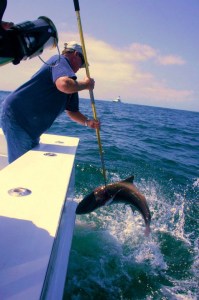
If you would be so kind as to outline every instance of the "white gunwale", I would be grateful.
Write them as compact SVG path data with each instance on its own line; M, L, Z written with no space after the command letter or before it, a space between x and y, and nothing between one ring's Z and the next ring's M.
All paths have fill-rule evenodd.
M0 166L4 168L0 172L0 234L1 238L0 247L0 299L35 299L62 299L67 270L69 256L75 222L75 211L77 204L73 198L75 176L74 175L74 161L79 139L70 137L44 134L41 138L41 142L39 146L28 152L10 165L6 166L7 160L5 140L0 128ZM8 191L19 187L26 188L31 191L31 194L19 197L10 195Z

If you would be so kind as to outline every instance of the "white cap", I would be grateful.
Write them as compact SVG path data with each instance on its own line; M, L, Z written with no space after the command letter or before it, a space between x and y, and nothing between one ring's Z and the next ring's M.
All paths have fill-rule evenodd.
M76 51L81 54L82 54L83 58L84 57L81 45L80 45L75 41L69 41L71 42L64 43L64 49L67 50L67 49L69 50ZM85 67L85 63L80 67L83 68Z

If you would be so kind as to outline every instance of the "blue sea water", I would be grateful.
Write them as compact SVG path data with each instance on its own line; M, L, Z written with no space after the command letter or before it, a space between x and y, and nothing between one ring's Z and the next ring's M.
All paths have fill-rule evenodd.
M122 103L116 103L105 101L95 101L97 114L101 121L101 128L100 133L108 182L116 182L134 174L135 178L134 183L145 196L148 202L152 217L151 234L147 239L144 235L144 222L139 213L132 214L130 207L120 204L101 208L88 215L77 216L66 284L64 299L108 299L112 300L161 299L183 300L199 298L199 229L198 225L199 207L199 113ZM95 131L71 122L63 113L49 129L49 133L80 137L76 160L76 174L75 197L79 202L87 194L98 186L104 184L98 147ZM81 111L88 116L92 116L90 101L82 98L80 104ZM7 93L0 92L0 103Z

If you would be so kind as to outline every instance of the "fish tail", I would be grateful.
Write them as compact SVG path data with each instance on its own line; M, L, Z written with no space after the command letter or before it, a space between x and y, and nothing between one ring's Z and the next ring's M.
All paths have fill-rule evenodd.
M146 237L148 237L149 236L151 231L150 226L151 225L147 224L145 229L145 233L144 231Z

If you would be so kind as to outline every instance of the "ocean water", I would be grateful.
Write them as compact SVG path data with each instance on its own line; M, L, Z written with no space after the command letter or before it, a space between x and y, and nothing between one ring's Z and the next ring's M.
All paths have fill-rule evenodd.
M101 208L87 215L77 216L75 229L64 296L64 300L73 299L77 300L86 299L128 300L145 299L169 299L176 300L199 299L199 228L198 224L199 214L199 113L122 103L116 103L105 101L95 101L97 114L102 123L100 132L108 182L116 182L132 175L136 176L134 182L146 198L152 215L151 234L148 238L144 236L144 223L139 213L133 214L129 206L119 204ZM79 201L96 187L104 184L101 167L101 163L95 131L71 122L63 113L49 129L49 133L80 137L76 160L76 173L75 198ZM80 99L80 110L88 116L92 116L90 101L85 99ZM0 92L0 103L7 93Z

